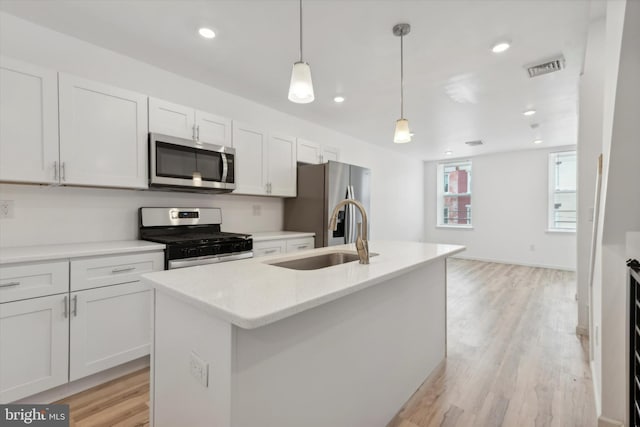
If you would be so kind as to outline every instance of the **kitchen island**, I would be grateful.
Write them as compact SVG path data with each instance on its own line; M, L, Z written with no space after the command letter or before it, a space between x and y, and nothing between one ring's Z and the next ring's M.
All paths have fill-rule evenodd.
M446 258L463 250L462 246L410 242L369 242L372 255L369 266L356 261L314 270L294 270L272 264L332 252L354 252L354 245L336 246L301 252L287 256L276 256L146 274L143 278L156 289L154 345L152 353L152 421L154 426L287 427L332 427L385 426L423 381L446 355Z

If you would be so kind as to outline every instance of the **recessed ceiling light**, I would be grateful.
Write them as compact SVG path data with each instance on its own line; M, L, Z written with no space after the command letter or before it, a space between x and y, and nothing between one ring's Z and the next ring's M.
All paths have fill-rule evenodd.
M446 155L452 155L453 153L453 151L449 150L448 150L443 153Z
M334 98L334 102L339 103L341 103L345 101L345 98L342 96L335 96Z
M537 113L535 109L527 109L529 110L525 110L522 114L526 116L531 116Z
M412 138L415 134L414 132L410 132L409 134Z
M214 31L209 28L203 27L198 30L198 33L203 37L208 39L212 39L215 38L216 35Z
M544 141L541 139L536 139L532 142L535 144L540 144Z
M503 41L496 43L491 49L493 53L501 53L505 51L510 48L510 43L507 41Z

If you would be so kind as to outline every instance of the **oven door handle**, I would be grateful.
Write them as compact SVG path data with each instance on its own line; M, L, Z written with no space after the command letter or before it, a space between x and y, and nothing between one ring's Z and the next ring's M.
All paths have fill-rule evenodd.
M168 263L168 270L179 268L202 265L213 264L230 261L245 259L253 257L253 252L251 251L249 252L237 253L228 255L216 256L209 256L193 258L189 259L169 260Z

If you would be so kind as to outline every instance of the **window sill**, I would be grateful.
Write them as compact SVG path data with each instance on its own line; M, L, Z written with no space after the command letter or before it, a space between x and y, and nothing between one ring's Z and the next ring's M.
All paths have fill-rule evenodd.
M575 234L576 232L576 230L568 229L548 229L547 228L546 233L550 233L555 234L553 233L562 234Z
M473 230L473 226L471 225L436 225L436 228L449 229L458 229L469 230Z

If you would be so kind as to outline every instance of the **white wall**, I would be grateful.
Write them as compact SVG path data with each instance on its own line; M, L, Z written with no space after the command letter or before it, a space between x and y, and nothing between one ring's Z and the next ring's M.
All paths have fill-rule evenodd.
M341 161L372 168L371 221L371 239L421 240L423 236L423 170L422 161L408 157L280 112L273 109L102 48L0 12L0 52L4 55L185 105L257 125L268 129L339 147ZM137 218L134 213L139 206L180 204L216 206L223 209L224 229L242 231L277 230L282 228L283 203L280 198L203 195L99 189L57 188L5 184L0 186L0 200L15 200L15 219L0 220L0 246L98 240L132 239L137 237ZM80 207L84 215L80 220L75 213L68 217L68 206ZM262 206L262 215L258 217L252 215L254 203ZM36 226L39 233L30 232Z
M584 68L580 79L579 90L579 121L577 150L578 172L577 245L577 282L578 304L578 330L582 333L587 333L588 329L589 279L589 272L593 231L595 188L597 176L597 160L602 150L602 135L605 32L605 18L600 18L589 25Z
M626 239L629 232L640 232L640 169L637 164L640 157L640 46L640 1L610 1L607 8L603 130L602 138L604 155L603 192L597 241L596 262L597 275L594 279L594 324L601 332L595 336L594 370L600 381L595 384L600 388L602 420L610 419L624 422L627 417L627 392L626 388L627 368L627 320L628 302L626 297L627 275L624 260L628 256Z
M459 255L462 257L508 263L539 266L572 270L576 267L575 233L547 233L548 185L548 156L550 152L568 150L576 147L555 147L551 149L537 149L472 157L472 214L473 230L436 227L436 162L425 162L425 235L427 241L454 243L467 246L467 250Z

